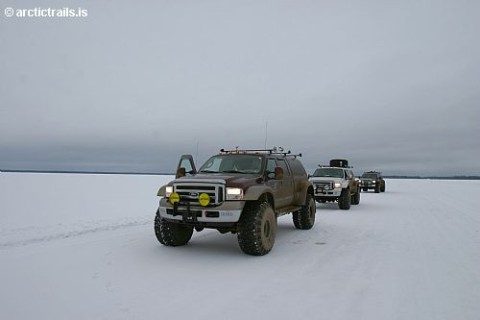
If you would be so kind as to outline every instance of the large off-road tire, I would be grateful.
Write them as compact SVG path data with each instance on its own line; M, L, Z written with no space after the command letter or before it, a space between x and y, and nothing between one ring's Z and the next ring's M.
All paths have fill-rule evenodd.
M341 194L338 200L338 205L340 209L344 210L348 210L350 209L351 201L350 190L347 188L342 190Z
M293 220L294 224L297 229L303 229L305 230L310 229L314 226L315 220L316 210L316 206L315 202L310 194L307 194L305 204L300 210L293 212Z
M386 186L385 187L385 183L384 180L381 184L380 192L385 192Z
M250 203L246 205L238 224L238 242L242 251L247 254L257 256L261 256L270 252L273 247L275 240L277 225L277 219L275 213L270 204L266 202L260 203Z
M155 217L154 226L155 234L159 242L164 245L169 246L181 246L187 244L191 238L193 233L193 227L172 222L167 221L163 219L157 214Z
M354 205L358 205L360 202L360 193L361 193L359 188L358 188L356 193L355 193L351 199L351 204Z
M368 187L364 187L363 190L365 192L369 191L368 190Z
M375 188L375 193L380 193L380 184L378 183L376 183Z

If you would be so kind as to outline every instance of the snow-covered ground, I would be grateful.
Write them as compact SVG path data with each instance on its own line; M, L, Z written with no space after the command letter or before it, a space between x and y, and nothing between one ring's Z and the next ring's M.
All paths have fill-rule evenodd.
M254 257L243 254L238 247L235 234L223 235L211 229L195 234L187 246L174 248L161 246L155 239L152 222L157 203L156 190L171 176L53 174L0 173L0 319L16 319L263 319L430 320L480 320L480 181L400 180L388 180L386 193L362 193L361 203L347 211L338 210L334 204L317 205L317 222L312 230L296 230L289 215L279 218L276 245L267 256Z

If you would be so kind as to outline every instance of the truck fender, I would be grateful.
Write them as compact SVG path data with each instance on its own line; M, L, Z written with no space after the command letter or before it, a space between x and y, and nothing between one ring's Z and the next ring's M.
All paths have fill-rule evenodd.
M296 194L295 197L295 204L298 205L304 205L307 194L311 194L313 198L314 193L313 190L313 184L309 181L301 181L296 184L295 189Z
M271 188L267 188L266 189L264 185L260 186L252 186L247 189L244 195L244 200L249 201L254 201L259 199L263 194L268 193L273 194L273 190Z

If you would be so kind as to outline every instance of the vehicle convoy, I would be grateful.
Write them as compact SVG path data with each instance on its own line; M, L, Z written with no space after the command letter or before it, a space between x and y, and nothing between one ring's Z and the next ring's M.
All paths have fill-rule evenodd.
M360 178L361 180L361 187L363 191L367 191L370 189L374 189L375 193L385 192L385 181L381 173L382 172L374 171L366 171L368 172L364 172Z
M331 159L329 165L320 165L309 178L314 187L314 197L316 201L320 203L333 202L338 202L339 209L349 210L351 204L356 205L360 203L360 182L355 178L350 166L348 166L348 161L344 159Z
M273 247L277 230L277 217L291 212L296 229L311 229L315 222L316 205L314 200L313 187L303 166L298 158L302 154L294 155L277 148L262 150L239 150L237 146L236 150L220 150L220 153L211 157L197 171L192 155L182 155L177 170L176 179L159 189L158 194L161 198L154 222L154 229L158 241L167 246L179 246L187 244L190 240L194 230L198 232L206 228L215 229L222 233L232 232L237 235L239 246L244 253L251 255L266 255Z

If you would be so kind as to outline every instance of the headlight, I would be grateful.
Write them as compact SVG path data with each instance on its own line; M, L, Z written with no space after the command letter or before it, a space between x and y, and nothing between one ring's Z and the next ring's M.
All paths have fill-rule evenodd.
M336 187L334 188L341 188L342 187L341 183L337 182L336 182L334 186Z
M173 186L166 186L165 189L165 197L170 197L170 196L173 192Z
M227 187L226 190L226 200L242 200L243 198L243 189L239 188L233 188Z

